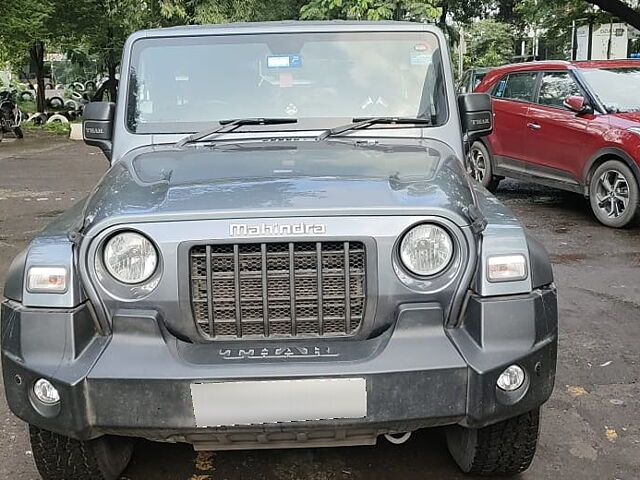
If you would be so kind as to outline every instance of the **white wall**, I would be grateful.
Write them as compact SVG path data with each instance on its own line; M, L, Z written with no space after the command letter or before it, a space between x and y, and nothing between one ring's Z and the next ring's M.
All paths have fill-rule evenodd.
M592 54L591 59L595 60L618 59L623 59L628 57L628 43L635 33L632 28L623 23L614 23L613 25L609 24L605 24L598 26L594 26L592 38ZM577 60L588 60L588 33L589 29L588 25L582 25L577 30ZM611 38L611 48L610 55L608 58L608 45Z

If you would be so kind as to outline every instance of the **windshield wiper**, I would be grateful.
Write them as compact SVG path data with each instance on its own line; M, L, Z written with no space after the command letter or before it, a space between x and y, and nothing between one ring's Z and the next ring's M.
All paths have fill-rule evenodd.
M179 148L187 144L199 141L215 134L229 133L244 125L265 125L288 124L297 123L297 119L293 118L241 118L237 119L220 120L216 126L197 132L186 137L177 142L175 146Z
M328 129L318 136L317 140L321 141L329 137L336 136L350 131L367 128L370 126L381 124L402 124L425 125L432 125L432 120L425 118L401 117L372 117L374 118L357 117L349 124Z

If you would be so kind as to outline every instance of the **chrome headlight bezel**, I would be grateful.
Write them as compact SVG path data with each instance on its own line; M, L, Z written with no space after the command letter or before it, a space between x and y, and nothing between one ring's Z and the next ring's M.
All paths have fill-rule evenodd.
M429 222L424 222L413 226L406 230L401 237L398 243L397 254L401 265L408 273L417 278L422 279L432 278L440 275L448 270L456 255L456 242L453 236L449 230L440 224ZM429 231L434 232L438 235L437 241L443 241L444 255L438 265L430 268L421 269L415 265L415 261L408 256L406 246L406 242L415 242L416 238L412 238L412 234L418 235L422 230L422 235Z
M111 278L120 284L130 286L143 285L151 280L158 271L160 260L158 249L154 243L145 235L139 232L132 230L122 230L115 233L105 240L103 244L97 253L100 258L102 265ZM112 260L109 256L115 254L109 250L116 248L115 242L122 241L127 238L134 244L128 248L132 249L139 248L142 252L140 259L137 263L144 262L143 273L136 278L129 278L118 273L114 268ZM142 255L147 255L147 258L142 258ZM138 245L134 245L137 240ZM133 256L133 252L129 255Z

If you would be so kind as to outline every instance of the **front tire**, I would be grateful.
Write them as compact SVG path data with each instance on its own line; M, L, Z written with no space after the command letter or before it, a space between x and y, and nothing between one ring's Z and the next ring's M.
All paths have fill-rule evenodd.
M447 442L451 454L461 470L467 473L484 476L510 476L523 472L528 469L535 455L539 431L539 408L522 415L479 429L474 429L457 426L449 427L446 432Z
M133 439L128 438L107 436L88 441L79 441L30 425L30 436L33 455L36 466L43 480L116 480L129 463L133 450Z
M467 160L467 170L470 176L484 187L493 192L496 190L500 182L501 178L493 175L493 167L491 155L485 145L481 141L477 141L471 146Z
M16 137L16 138L21 139L24 137L23 131L22 131L21 127L14 127L14 129L13 130Z
M589 194L591 207L597 219L606 226L614 228L622 228L631 223L639 212L640 194L640 189L633 173L627 165L618 160L610 160L605 162L596 169L591 178Z

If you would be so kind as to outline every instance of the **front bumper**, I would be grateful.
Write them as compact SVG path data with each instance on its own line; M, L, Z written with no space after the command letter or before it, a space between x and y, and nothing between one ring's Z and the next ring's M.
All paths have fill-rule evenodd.
M69 311L24 308L13 301L2 305L2 361L6 396L11 410L24 421L58 433L80 439L90 439L105 434L129 435L164 441L187 441L199 448L210 449L359 444L373 443L379 434L414 430L424 427L452 424L480 427L524 413L547 401L554 386L557 339L556 290L547 287L527 295L486 298L470 296L461 325L445 330L442 311L437 304L411 304L400 307L394 328L366 341L299 341L192 344L180 341L164 329L156 311L122 311L114 318L111 336L99 336L87 303ZM367 415L360 418L201 428L196 427L190 384L197 382L329 378L365 378L367 394ZM525 369L528 381L518 391L508 394L495 388L497 377L507 366L516 363ZM60 406L43 408L33 396L32 385L41 376L48 379L60 390Z

